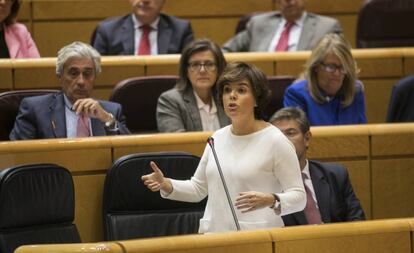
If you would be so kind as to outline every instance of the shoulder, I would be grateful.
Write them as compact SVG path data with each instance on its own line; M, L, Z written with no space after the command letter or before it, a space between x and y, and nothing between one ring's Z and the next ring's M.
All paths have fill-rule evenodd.
M287 91L300 93L307 92L308 90L308 84L307 80L303 79L302 79L300 80L299 80L290 85L287 89Z
M257 14L251 17L251 22L262 22L266 21L270 19L280 19L281 17L281 13L278 11L270 11L272 12L268 12Z
M22 102L24 102L27 104L35 106L43 106L44 103L56 99L56 96L60 93L53 93L55 94L50 94L35 96L27 97L22 100Z
M312 160L309 160L309 165L311 169L317 169L321 171L325 176L334 177L340 179L348 177L348 173L346 169L341 165L333 163L324 163Z
M182 99L182 91L179 90L175 88L173 88L164 92L160 95L160 98L164 99L173 100Z
M407 90L412 90L414 87L414 75L403 78L399 81L395 86L396 89Z
M103 107L116 109L121 107L122 106L118 103L104 100L98 100L98 101Z
M16 34L25 34L29 33L28 29L27 28L24 24L19 23L15 23L8 26L6 26L6 31L12 32Z
M129 20L131 20L132 22L131 14L128 14L128 15L117 17L112 17L104 20L99 23L98 28L119 28L124 23Z
M309 13L308 11L307 15L307 19L308 18L312 19L319 23L324 24L328 24L326 25L333 24L331 25L338 23L338 20L335 19L331 17L320 15L315 14L313 13Z

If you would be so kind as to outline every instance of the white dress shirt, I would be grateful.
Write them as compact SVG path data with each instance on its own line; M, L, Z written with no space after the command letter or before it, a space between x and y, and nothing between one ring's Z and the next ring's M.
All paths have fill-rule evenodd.
M150 33L149 36L151 51L151 55L157 55L158 53L158 45L157 41L158 33L158 25L160 18L158 17L154 22L150 24L151 29L152 28ZM134 53L135 55L138 49L139 49L139 45L141 40L142 33L142 29L140 28L143 24L138 20L134 14L131 14L134 25L134 32L135 30L134 37Z
M288 46L288 50L286 51L297 51L298 45L302 31L305 18L306 18L307 13L305 11L298 20L296 20L294 25L290 28ZM280 22L279 23L277 29L276 27L276 32L269 46L268 50L269 52L273 52L277 51L275 50L277 43L278 43L287 21L282 17Z
M217 108L215 104L214 99L211 99L211 106L207 104L204 103L194 90L193 91L193 92L195 96L200 115L203 131L214 131L220 129L220 125L217 113Z

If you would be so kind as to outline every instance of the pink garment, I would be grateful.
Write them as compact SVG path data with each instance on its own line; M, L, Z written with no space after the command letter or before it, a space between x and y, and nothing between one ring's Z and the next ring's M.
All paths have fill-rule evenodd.
M36 46L30 34L25 25L18 23L16 23L11 25L2 27L4 28L5 39L9 52L11 59L18 58L39 58L40 55Z

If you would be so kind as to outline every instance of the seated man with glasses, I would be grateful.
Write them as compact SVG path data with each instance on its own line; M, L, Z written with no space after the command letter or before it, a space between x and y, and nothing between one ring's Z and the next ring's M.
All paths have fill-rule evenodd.
M231 123L224 112L222 103L215 95L216 91L215 86L218 78L222 72L226 64L223 54L218 46L209 40L198 40L191 43L184 49L180 59L179 74L179 80L174 88L161 94L158 100L156 114L158 129L161 132L176 132L199 131L214 131Z
M130 132L125 125L125 119L122 114L121 105L111 102L93 99L91 95L96 77L101 71L101 59L99 53L89 45L79 42L75 42L66 46L59 50L56 62L56 75L62 91L57 93L39 96L29 97L22 100L16 120L10 136L10 140L40 139L51 138L82 137L127 134Z
M311 126L322 125L359 124L367 123L365 112L365 101L364 97L363 84L357 80L357 74L358 70L348 42L341 35L333 34L329 34L324 36L313 50L310 57L307 62L303 76L305 80L300 80L289 86L285 92L284 99L284 107L299 107L306 113Z

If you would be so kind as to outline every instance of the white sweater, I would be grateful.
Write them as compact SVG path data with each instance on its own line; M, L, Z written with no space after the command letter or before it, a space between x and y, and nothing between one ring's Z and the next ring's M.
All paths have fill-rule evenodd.
M213 135L217 154L233 204L240 192L251 191L257 191L271 193L275 193L279 196L281 205L280 212L276 212L270 208L264 208L246 213L242 213L236 209L236 213L242 230L280 227L285 226L280 216L303 210L306 203L306 197L302 182L298 160L293 146L280 130L271 125L257 132L247 135L239 136L232 134L230 125L217 131ZM173 192L167 196L162 193L163 197L170 199L191 202L198 202L208 195L208 199L204 215L200 222L199 233L203 233L227 231L234 231L236 228L215 161L211 148L207 145L194 176L189 180L184 181L178 180L172 180Z

